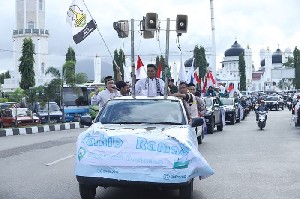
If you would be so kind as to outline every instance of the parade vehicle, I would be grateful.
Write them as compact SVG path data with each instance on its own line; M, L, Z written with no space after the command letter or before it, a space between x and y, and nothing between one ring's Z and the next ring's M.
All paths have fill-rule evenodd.
M215 126L217 126L217 130L220 131L224 130L223 129L223 123L221 109L219 102L216 97L204 97L204 99L206 107L206 111L204 116L207 127L207 133L209 134L213 134Z
M191 199L193 191L193 182L196 177L203 179L215 173L198 150L197 135L195 128L200 126L204 123L202 118L189 118L185 107L182 100L171 96L166 97L161 96L153 97L138 96L134 98L130 96L118 97L108 101L100 111L93 123L90 117L81 117L81 124L91 126L85 131L78 136L77 142L75 171L80 193L82 199L91 199L95 198L97 187L142 187L162 189L179 189L180 199Z
M284 109L284 104L283 99L278 96L269 96L265 98L266 107L270 110L275 109L276 111L279 110L280 107L283 111Z
M6 108L8 109L3 109L0 114L0 127L6 128L9 127L17 127L22 126L35 125L40 123L40 121L38 117L34 115L32 115L32 112L27 108Z
M237 122L240 122L241 118L241 111L238 104L234 100L234 98L220 98L220 99L223 104L225 112L225 121L228 122L232 125L233 125Z

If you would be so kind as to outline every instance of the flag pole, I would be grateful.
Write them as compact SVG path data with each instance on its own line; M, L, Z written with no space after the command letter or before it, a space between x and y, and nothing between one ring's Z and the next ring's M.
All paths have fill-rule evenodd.
M116 66L117 67L120 74L121 76L122 74L120 70L120 68L113 57L111 52L108 47L99 29L97 25L96 24L96 28L106 48L109 53L111 58L112 58L113 62ZM87 11L94 22L95 22L95 21L84 0L82 0L83 3L87 10Z

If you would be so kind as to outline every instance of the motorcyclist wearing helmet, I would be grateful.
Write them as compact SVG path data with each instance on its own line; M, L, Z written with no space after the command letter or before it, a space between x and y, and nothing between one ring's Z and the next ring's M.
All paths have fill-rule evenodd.
M265 101L264 100L260 100L260 103L256 110L255 109L256 115L256 121L258 121L258 112L261 111L266 111L267 113L268 109L265 105ZM267 120L267 117L266 118Z

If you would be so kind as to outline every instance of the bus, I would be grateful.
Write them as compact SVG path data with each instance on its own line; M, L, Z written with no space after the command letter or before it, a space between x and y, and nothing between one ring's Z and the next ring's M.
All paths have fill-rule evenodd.
M80 86L72 87L64 86L62 89L62 102L61 109L65 110L64 111L65 119L66 122L75 122L80 121L81 116L89 114L89 107L91 100L89 96L92 91L93 93L93 88L89 88L86 86Z

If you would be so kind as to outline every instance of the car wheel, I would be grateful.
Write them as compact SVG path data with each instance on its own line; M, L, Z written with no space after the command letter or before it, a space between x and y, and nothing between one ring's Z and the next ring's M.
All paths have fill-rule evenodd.
M284 106L282 106L282 110L284 110Z
M279 108L279 107L277 104L276 109L277 112Z
M221 124L217 126L217 130L220 131L224 130L223 129L223 125L222 117L220 118L221 120L220 119Z
M79 184L79 191L82 199L94 199L96 194L96 187L94 186L89 185L85 184Z
M214 117L213 119L212 117L211 122L209 126L207 126L207 133L209 134L213 134L215 125Z
M193 191L193 179L188 185L180 187L179 194L179 198L182 199L192 199Z
M1 123L0 121L0 128L4 128L2 121Z
M230 122L231 125L234 125L236 120L236 118L235 113Z

